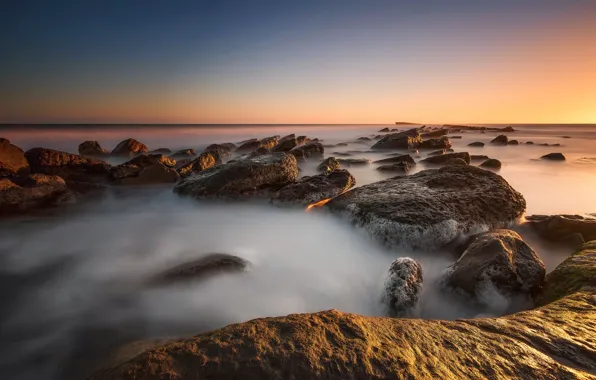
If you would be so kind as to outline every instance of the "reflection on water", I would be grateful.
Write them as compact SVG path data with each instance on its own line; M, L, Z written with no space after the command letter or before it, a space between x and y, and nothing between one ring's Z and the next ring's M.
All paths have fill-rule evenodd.
M505 311L498 301L487 310L473 309L439 292L435 281L454 258L448 252L423 252L389 251L371 241L367 235L320 209L281 210L264 203L209 204L176 197L169 188L155 188L108 195L105 200L50 217L5 220L0 222L0 291L4 301L0 310L0 372L8 378L80 378L106 354L124 342L140 339L188 335L253 318L336 308L366 315L383 315L379 297L388 266L398 256L411 256L421 263L424 273L422 317L451 319ZM530 127L514 133L516 140L564 144L557 148L529 145L476 148L465 147L472 141L489 142L496 134L462 133L462 139L452 139L455 150L487 155L503 161L502 175L527 198L529 213L575 213L596 212L596 199L593 195L596 167L576 160L596 153L596 128L546 129L545 133ZM357 137L374 135L381 126L321 127L282 126L212 129L69 130L40 136L28 131L4 131L0 133L25 149L38 145L75 152L80 141L97 138L108 149L124 138L134 137L154 148L200 148L214 142L239 141L250 137L294 133L323 139L325 144L350 142L347 147L334 147L327 151L362 151L352 155L377 160L388 154L368 151L373 142L355 143ZM222 252L240 256L252 263L250 272L218 276L205 282L156 287L145 286L146 280L164 269L209 252ZM567 248L548 245L523 228L519 232L533 246L550 271L570 253ZM374 170L377 164L348 168L360 186L391 176ZM567 162L554 163L532 160L556 150L565 153ZM318 162L301 163L302 175L315 174ZM413 171L425 169L420 163Z

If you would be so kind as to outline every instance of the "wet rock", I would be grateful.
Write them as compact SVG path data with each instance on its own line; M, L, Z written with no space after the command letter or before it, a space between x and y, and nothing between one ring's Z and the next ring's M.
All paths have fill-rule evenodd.
M448 137L441 137L443 138L438 138L425 140L420 144L419 148L422 149L447 149L451 147L452 145Z
M310 139L306 136L300 136L296 137L296 140L299 145L304 144L310 141Z
M465 159L460 158L451 158L445 162L444 165L447 166L465 166L469 164L464 160Z
M420 136L424 139L429 138L436 138L444 136L445 136L450 132L446 129L442 128L443 129L437 129L431 132L424 133Z
M198 173L215 166L218 164L217 151L210 151L208 152L203 152L196 158L192 161L178 168L179 175L183 178L188 176L194 173Z
M185 159L192 158L196 156L197 156L197 152L193 149L183 149L185 150L180 150L171 155L170 154L170 158L177 160L178 159Z
M480 167L484 168L489 169L499 170L500 169L502 165L500 161L496 159L488 159L486 160L480 164Z
M375 161L374 162L374 163L381 164L391 164L405 162L411 165L415 165L416 163L414 159L408 154L400 154L400 155Z
M138 155L148 153L149 151L148 147L135 139L129 138L121 142L112 150L111 155L116 156L125 156L130 157Z
M484 147L485 144L482 142L473 142L467 145L470 147Z
M404 132L394 133L389 134L385 136L380 140L375 143L372 147L372 149L417 149L422 142L422 139L416 128Z
M519 145L519 141L517 140L509 140L508 143L508 145Z
M491 144L498 145L507 145L509 141L507 136L503 135L500 135L496 137L491 141Z
M53 175L35 174L31 174L23 177L5 178L0 178L0 215L15 214L42 208L50 207L72 202L74 197L61 177Z
M371 163L372 161L368 159L364 158L338 158L338 160L342 166L343 165L348 166L348 167L357 166L367 165Z
M541 159L545 160L558 161L564 161L566 160L565 156L561 153L549 153L549 154L541 156Z
M546 270L542 261L529 245L525 243L516 232L508 230L497 230L477 236L457 262L448 268L443 279L445 286L464 293L482 304L489 305L495 300L495 292L509 299L520 296L528 298L537 294L544 282Z
M321 143L317 142L311 142L304 145L297 146L289 151L289 154L291 154L298 158L306 159L318 157L322 157L324 153L324 149Z
M204 152L217 152L220 157L229 157L233 154L232 153L236 148L235 144L231 143L226 143L222 144L212 144L205 148Z
M411 165L407 162L398 162L398 163L383 165L377 168L377 170L385 172L392 172L405 175L409 173L411 169Z
M420 161L423 163L434 165L443 165L451 159L455 158L459 158L463 160L468 164L471 162L471 158L468 152L461 152L457 153L449 153L442 155L438 156L434 156L428 157Z
M27 174L29 165L22 149L19 147L10 143L10 141L4 138L0 138L0 176L21 173Z
M427 154L429 156L433 156L442 155L446 153L446 150L442 149L443 150L434 151Z
M279 136L270 136L272 137L267 137L261 140L261 147L267 149L267 150L271 150L277 144L279 140Z
M418 315L418 309L422 291L423 276L421 265L409 257L397 258L391 265L388 275L385 281L382 302L385 306L389 315L393 317L412 317Z
M98 141L85 141L79 145L78 150L79 154L83 156L99 157L108 155L110 153L106 149L102 148Z
M154 150L150 152L148 153L150 154L158 154L169 155L173 152L170 149L166 148L159 148Z
M50 149L40 148L33 148L24 154L30 166L31 172L50 175L57 175L68 181L87 182L94 183L107 181L111 165L101 160L90 158Z
M185 178L174 187L174 192L179 194L193 197L198 199L207 198L233 198L260 194L265 191L280 188L295 181L298 175L297 161L293 155L281 154L268 155L231 162L204 170L191 176Z
M298 145L298 142L294 134L293 134L286 136L279 140L278 144L270 150L274 153L284 152L288 152L294 148Z
M324 173L313 176L302 177L296 182L283 187L272 196L271 203L278 205L295 205L306 206L338 195L353 187L356 183L355 179L347 170L341 169L337 169L328 173Z
M438 169L426 170L409 176L392 178L353 189L333 199L324 206L331 211L343 215L354 224L365 229L377 240L389 246L419 249L436 249L471 231L505 227L521 216L525 210L526 204L522 195L516 191L499 175L469 165L467 166L449 166Z
M127 162L117 166L112 167L110 171L110 178L114 183L122 185L146 185L166 183L176 183L180 178L178 172L173 168L177 162L171 158L159 154L154 155L146 155L138 156Z
M188 262L174 267L156 276L151 282L154 284L168 284L180 282L204 280L214 276L229 273L244 272L249 266L249 262L239 257L227 254L217 253L213 253L200 258L194 261Z
M577 215L533 215L525 217L527 221L542 238L552 241L568 241L572 240L575 234L580 234L584 241L589 241L596 240L596 218Z
M534 142L532 141L528 141L524 144L529 145L534 145Z
M336 158L332 157L327 157L317 168L319 171L328 172L332 171L336 169L340 169L340 163Z
M236 151L241 152L250 152L255 150L261 147L261 141L256 139L254 140L248 141L240 145L236 148Z
M248 157L251 158L257 157L269 154L270 153L268 149L266 147L262 146L261 147L250 153Z
M485 155L470 155L471 161L484 161L489 159L489 157Z

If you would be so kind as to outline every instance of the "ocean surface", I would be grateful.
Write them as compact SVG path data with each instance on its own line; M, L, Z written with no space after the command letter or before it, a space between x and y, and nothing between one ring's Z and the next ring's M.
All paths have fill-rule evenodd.
M424 288L420 317L450 319L500 314L525 307L495 297L495 304L481 310L441 294L436 281L455 258L447 252L413 252L386 249L355 228L321 209L312 211L279 209L264 202L217 204L180 198L172 193L172 185L115 192L64 211L41 216L0 220L0 293L4 302L0 307L0 373L7 379L79 379L104 362L116 348L133 341L186 336L254 318L333 309L369 315L385 315L380 303L382 286L390 264L396 257L411 256L423 266ZM463 138L451 140L455 151L466 151L499 159L504 164L499 173L527 199L527 214L596 213L596 125L512 125L516 131L506 135L522 144L505 146L466 147L475 140L487 143L499 133L464 132L455 134ZM79 142L96 140L109 150L125 138L134 137L151 148L201 149L212 143L237 142L250 138L293 133L323 140L323 144L349 143L346 147L325 148L326 157L338 152L375 160L386 157L388 153L368 151L373 142L356 141L358 137L372 137L383 127L404 129L417 126L389 125L111 126L0 126L0 135L26 150L38 146L76 153ZM222 275L204 282L162 286L146 286L146 280L168 267L214 252L230 253L250 261L250 270L242 274ZM549 272L571 253L568 247L544 243L525 227L515 227L543 259ZM376 171L377 163L348 169L354 175L359 186L393 176ZM565 162L548 162L539 159L543 154L561 152L568 158ZM318 161L301 163L301 175L315 174ZM557 147L538 146L543 143L562 145ZM424 165L417 164L414 171L425 170Z

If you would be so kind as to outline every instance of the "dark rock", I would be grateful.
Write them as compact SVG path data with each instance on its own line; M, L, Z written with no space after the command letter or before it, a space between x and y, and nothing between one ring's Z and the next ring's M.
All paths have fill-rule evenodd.
M330 172L313 176L300 178L297 182L285 186L273 195L271 200L273 204L280 205L295 205L306 206L338 195L353 187L356 183L355 178L346 170L342 169L338 169Z
M381 133L390 132L390 129L386 127L380 130L378 131Z
M398 163L383 165L377 168L377 170L385 172L394 172L406 175L407 174L408 174L411 169L411 165L407 162L398 162Z
M261 146L261 147L250 153L248 157L251 158L257 157L269 154L270 153L268 149L264 146Z
M275 153L282 152L288 152L294 148L298 145L298 142L294 134L293 134L286 136L279 140L278 144L271 149L271 151Z
M191 281L204 280L213 276L227 273L242 272L248 268L249 262L239 257L227 254L213 253L191 262L184 263L174 267L156 276L151 282L155 284L166 284L184 281Z
M259 140L252 140L239 145L236 149L236 151L241 152L250 152L255 150L261 147L261 141Z
M467 166L449 166L438 169L426 170L409 176L392 178L353 189L333 199L324 206L330 210L344 215L356 225L364 228L377 240L390 246L401 246L419 249L434 249L443 246L462 235L474 230L505 227L521 216L525 210L526 204L522 195L516 191L499 175L469 165Z
M183 178L188 176L194 173L198 173L205 170L213 167L217 165L218 161L216 155L219 154L215 150L213 151L205 152L201 153L198 157L189 163L182 166L178 168L179 175Z
M356 140L363 141L372 141L372 139L368 137L360 137Z
M88 182L92 183L103 182L107 180L111 166L106 162L99 160L50 149L40 148L33 148L25 153L25 157L29 163L32 173L37 173L51 175L57 175L68 181Z
M519 141L517 140L509 140L508 143L508 145L519 145Z
M338 147L346 147L349 145L346 143L339 143L334 146Z
M130 138L121 142L115 147L111 153L111 155L118 156L125 156L129 157L141 154L144 154L150 152L147 146L134 139Z
M356 166L367 165L371 163L371 160L364 158L338 158L338 162L339 161L341 165L345 165L349 167Z
M269 151L270 150L277 144L279 140L279 136L270 136L272 137L267 137L261 140L261 146Z
M462 136L455 135L453 135L449 137L451 138L449 139L462 139Z
M177 162L171 158L158 154L155 155L144 155L138 156L127 162L117 166L112 167L110 171L110 179L114 182L121 185L146 185L177 182L180 178L178 172L173 168Z
M561 153L549 153L549 154L541 156L541 159L555 161L564 161L566 160L565 156Z
M501 130L501 131L506 132L512 132L516 131L510 126L507 126L509 127L506 127L502 129Z
M9 140L0 137L0 176L20 173L27 174L29 165L22 149L15 145L11 144Z
M223 144L212 144L205 148L204 152L217 152L220 158L221 157L229 157L233 154L232 153L236 148L235 144L230 143L227 143Z
M416 129L411 129L404 132L394 133L386 135L380 140L375 143L372 147L372 149L414 149L418 148L422 141L421 137Z
M547 146L545 147L551 146L547 143L542 143L538 145L541 146Z
M445 136L447 135L449 131L446 129L438 129L431 132L424 133L420 136L424 139L429 138L436 138L440 137Z
M503 135L500 135L496 137L491 141L491 144L498 145L507 145L509 141L507 136Z
M176 160L176 165L174 166L177 170L178 169L192 162L193 160L194 159L187 158L185 159Z
M340 169L340 162L336 159L333 157L327 157L317 168L319 171L328 172L332 171L336 169Z
M405 162L411 165L415 165L416 163L415 161L410 155L406 154L400 154L400 155L375 161L374 162L374 163L383 164L391 164L396 163Z
M414 260L408 257L403 257L397 259L391 264L388 275L385 281L382 302L385 306L388 314L393 317L412 317L418 315L419 302L421 297L423 280L422 267Z
M175 193L190 196L198 199L207 198L232 198L253 195L258 195L265 191L273 189L278 189L290 183L294 182L298 175L297 161L293 155L283 154L273 154L231 162L204 170L191 176L185 178L173 188Z
M489 159L489 157L485 155L470 155L471 161L484 161Z
M351 157L352 155L351 153L343 152L333 152L333 155L343 157Z
M438 156L434 156L428 157L420 161L426 164L439 165L443 165L448 161L453 158L459 158L463 160L468 164L471 162L471 158L468 152L461 152L457 153L449 153L442 155Z
M421 143L419 147L421 149L447 149L451 147L452 145L448 137L441 137L443 138L438 138L426 140Z
M467 145L470 147L484 147L485 144L481 142L473 142Z
M565 139L569 139L572 137L568 136L560 136Z
M442 155L446 153L446 150L442 149L443 150L434 151L427 154L429 156L433 156Z
M61 177L53 175L33 174L24 177L14 178L0 178L0 215L13 214L29 211L36 209L54 206L70 202L74 199L65 182Z
M554 143L556 144L552 144L549 146L554 147L559 147L562 145L559 143Z
M296 137L296 140L299 145L304 144L310 141L310 139L306 136L300 136Z
M519 295L528 297L536 295L544 283L545 275L545 267L542 261L529 245L525 243L516 232L508 230L498 230L482 234L475 239L466 250L458 261L448 269L443 280L446 286L463 292L483 304L490 305L495 299L495 291L508 299Z
M148 153L151 154L159 154L168 155L172 153L172 152L170 149L166 148L159 148L154 150Z
M110 154L106 149L102 148L98 141L85 141L79 145L78 150L79 154L83 156L94 156L99 157L104 156Z
M529 145L534 145L534 142L530 141L528 141L524 144Z
M197 152L193 149L185 149L175 152L174 154L170 155L170 158L172 158L176 160L179 159L185 159L192 158L196 156L197 156Z
M469 164L464 160L465 159L460 158L451 158L445 162L444 165L447 166L465 166Z
M534 215L526 217L527 221L542 238L552 241L567 241L571 239L573 234L580 234L584 241L596 240L596 218L586 217L578 215L554 215L550 216L542 215Z
M311 142L304 145L297 146L288 152L293 155L297 158L301 158L306 159L313 157L321 157L324 153L324 149L321 143L317 142Z
M498 170L500 169L502 165L500 161L496 159L487 159L487 160L481 163L480 166L480 167L489 169L493 169Z

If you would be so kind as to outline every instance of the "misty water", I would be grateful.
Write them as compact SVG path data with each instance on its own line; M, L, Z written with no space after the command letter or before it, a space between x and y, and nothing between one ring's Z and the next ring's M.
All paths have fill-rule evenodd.
M480 309L440 292L436 280L456 258L451 252L409 252L405 250L389 250L371 240L367 234L322 209L280 209L262 201L226 203L193 201L173 194L171 185L145 188L113 189L105 197L90 199L64 210L0 221L0 291L4 301L0 310L1 338L0 373L16 379L81 378L119 346L137 340L187 336L254 318L333 309L367 315L385 315L379 299L389 264L397 257L410 256L423 266L424 286L420 317L450 319L501 314L527 305L512 305L496 296L494 304ZM596 126L513 126L517 131L506 135L523 143L518 146L466 147L472 141L490 142L498 133L464 132L461 139L451 139L455 149L502 160L503 167L499 173L527 199L527 214L596 213ZM250 138L293 133L322 139L324 144L349 143L347 147L326 148L326 157L338 152L375 160L387 157L389 152L368 152L373 142L356 142L357 137L372 136L385 125L355 126L134 127L126 128L84 126L75 128L7 129L0 134L26 150L38 146L76 153L79 142L96 139L109 150L126 137L134 137L154 149L165 147L173 150L191 148L199 150L212 143L235 142ZM168 268L214 252L233 254L251 262L247 272L222 275L201 282L154 286L147 285L149 279ZM543 259L549 272L571 253L570 247L543 242L530 230L519 226L515 228ZM359 186L393 176L376 171L377 164L346 168L354 175ZM562 152L568 159L564 162L546 162L537 158L550 152ZM301 175L315 174L318 161L301 163ZM543 147L540 143L560 143L561 147ZM413 172L426 169L419 163Z

